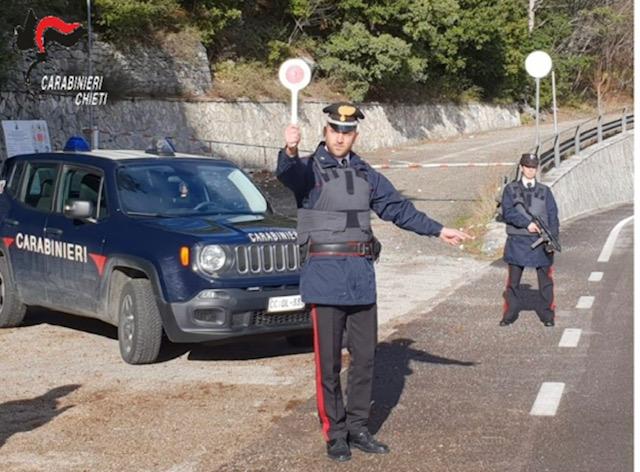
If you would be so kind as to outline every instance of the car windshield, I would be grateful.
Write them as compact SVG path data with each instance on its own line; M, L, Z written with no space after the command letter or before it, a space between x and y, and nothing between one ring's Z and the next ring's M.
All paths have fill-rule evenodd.
M127 165L119 169L117 175L117 185L121 204L128 214L142 216L178 216L230 214L259 214L267 212L267 201L249 178L240 169L205 162L183 161L174 163L151 163Z

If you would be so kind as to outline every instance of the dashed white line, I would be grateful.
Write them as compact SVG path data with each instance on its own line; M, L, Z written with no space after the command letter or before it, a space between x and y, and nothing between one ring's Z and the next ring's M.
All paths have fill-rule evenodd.
M541 386L535 401L530 411L530 415L535 416L555 416L565 387L565 383L557 382L544 382Z
M587 309L591 308L596 297L592 296L581 296L578 301L576 307L578 309Z
M559 347L577 347L580 339L582 330L580 329L568 328L564 330L563 334L559 343Z
M615 227L611 231L599 256L597 262L608 262L612 253L618 236L623 226L628 222L633 219L633 216L630 216L617 223Z
M602 280L603 276L603 272L591 272L591 273L588 279L589 282L598 282Z

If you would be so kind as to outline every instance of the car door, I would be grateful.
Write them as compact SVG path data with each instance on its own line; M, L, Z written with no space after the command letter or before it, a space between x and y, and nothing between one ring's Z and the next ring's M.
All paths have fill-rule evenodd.
M11 194L6 218L2 222L2 236L8 250L14 277L21 299L28 304L48 305L48 295L51 288L47 276L46 265L47 253L45 244L44 229L53 204L53 195L59 169L57 162L24 161L22 170L18 164L7 189ZM16 175L18 171L23 175Z
M106 191L104 175L101 169L86 166L65 164L62 170L53 213L48 217L45 235L53 241L53 255L48 260L47 272L53 287L50 299L52 304L62 310L88 315L97 315L100 289L105 259L103 253L107 226L109 222L109 214L106 202ZM91 217L84 219L76 219L65 215L64 209L75 201L89 201L92 205L93 211Z

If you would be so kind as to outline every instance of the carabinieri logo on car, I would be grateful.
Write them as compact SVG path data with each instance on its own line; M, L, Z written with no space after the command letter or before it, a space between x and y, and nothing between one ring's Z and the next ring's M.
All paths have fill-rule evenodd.
M32 235L17 233L15 240L16 247L20 249L69 260L87 263L87 247L68 242L53 240Z
M297 235L296 231L272 231L268 232L252 232L247 234L251 242L255 243L258 242L269 242L290 241L294 241L297 239Z

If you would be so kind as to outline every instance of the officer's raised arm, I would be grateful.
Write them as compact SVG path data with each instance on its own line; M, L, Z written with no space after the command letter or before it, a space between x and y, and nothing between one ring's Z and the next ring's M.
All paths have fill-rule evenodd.
M294 193L298 206L300 206L302 201L313 182L313 177L308 158L300 158L298 148L301 137L300 129L297 125L289 124L284 131L285 146L279 151L277 164L276 175L279 181Z

